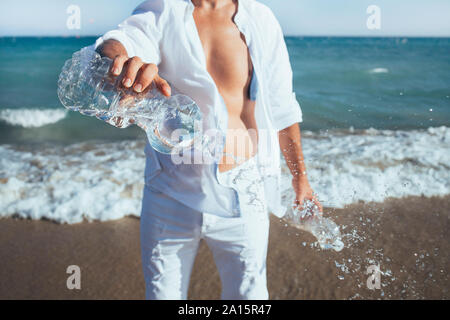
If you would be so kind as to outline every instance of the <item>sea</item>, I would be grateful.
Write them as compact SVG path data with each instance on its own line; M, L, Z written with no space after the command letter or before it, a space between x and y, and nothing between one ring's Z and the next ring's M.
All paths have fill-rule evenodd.
M302 139L309 180L324 206L339 208L358 202L382 202L388 197L400 198L410 196L441 196L450 194L450 38L369 38L347 37L286 37L294 78L294 89L303 113ZM56 92L57 80L62 66L72 53L95 42L95 37L66 38L44 37L0 37L0 216L15 216L34 219L47 219L62 223L77 223L86 220L113 220L129 215L139 216L143 186L145 133L137 127L121 129L65 109L59 102ZM283 184L286 193L292 191L287 167L283 166Z

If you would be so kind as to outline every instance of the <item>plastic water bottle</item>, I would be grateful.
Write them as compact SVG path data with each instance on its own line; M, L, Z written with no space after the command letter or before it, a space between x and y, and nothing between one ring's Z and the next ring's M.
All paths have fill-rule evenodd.
M323 217L322 213L314 202L310 200L305 200L301 211L296 206L291 206L286 215L286 219L294 226L299 229L310 233L317 238L319 246L323 249L332 249L336 251L340 251L344 248L344 244L342 241L339 227L331 219Z
M193 147L197 140L201 138L196 126L202 119L201 111L195 102L187 96L175 93L169 98L163 96L154 86L142 93L137 93L131 88L125 88L120 85L123 75L115 77L109 74L112 60L106 57L101 57L92 47L86 47L73 54L72 59L66 61L58 80L58 96L63 105L68 109L86 115L95 117L117 127L124 128L134 123L144 129L153 148L159 152L168 154Z

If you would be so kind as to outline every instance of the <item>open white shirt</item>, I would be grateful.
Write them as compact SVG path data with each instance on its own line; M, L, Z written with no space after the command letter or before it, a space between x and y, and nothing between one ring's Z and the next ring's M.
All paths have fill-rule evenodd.
M129 57L137 56L147 63L158 64L160 76L168 81L174 89L189 96L197 103L203 114L203 131L212 128L225 133L228 125L228 113L223 99L206 67L206 59L193 16L194 6L190 0L150 0L144 2L136 8L131 16L119 25L117 29L108 32L96 41L96 47L108 39L113 39L122 43ZM256 97L255 116L258 129L258 159L264 178L265 193L269 211L281 218L287 210L281 203L281 183L280 150L277 132L302 120L302 113L292 88L292 71L281 27L269 8L254 0L239 0L234 22L245 37L258 83L258 92ZM145 177L147 185L198 211L212 213L223 216L237 215L240 211L236 191L219 183L217 179L218 164L174 164L169 155L162 154L156 151L147 143L145 150L147 158Z

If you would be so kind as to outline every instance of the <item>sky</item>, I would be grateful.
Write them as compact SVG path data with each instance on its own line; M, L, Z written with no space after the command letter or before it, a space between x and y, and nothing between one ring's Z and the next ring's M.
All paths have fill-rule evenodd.
M279 20L286 35L315 36L437 36L450 37L450 0L259 0L271 8ZM79 36L103 34L125 19L142 0L13 0L0 0L0 36L66 36L75 35ZM368 14L366 9L373 4L379 9L379 16L374 20L373 11ZM77 8L79 8L80 23L79 28L76 22ZM367 20L373 21L370 29L367 25ZM75 7L75 11L67 11Z

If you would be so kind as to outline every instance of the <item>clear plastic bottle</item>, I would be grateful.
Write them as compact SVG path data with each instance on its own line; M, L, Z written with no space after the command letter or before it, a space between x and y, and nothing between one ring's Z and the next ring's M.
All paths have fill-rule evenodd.
M71 59L66 61L58 80L58 96L63 105L70 110L79 112L82 114L95 117L117 127L124 128L134 123L144 129L153 148L159 152L168 154L193 147L201 137L201 133L196 128L202 119L202 115L196 103L187 96L174 92L170 98L163 96L154 86L141 93L137 93L131 88L125 88L120 85L123 76L113 77L109 73L112 60L106 57L102 57L91 47L86 47L74 53Z
M338 225L330 219L323 217L322 213L314 202L309 200L304 201L303 210L299 210L296 206L291 206L286 215L286 219L294 226L299 229L310 233L315 236L319 244L322 249L332 249L336 251L341 251L344 247Z

